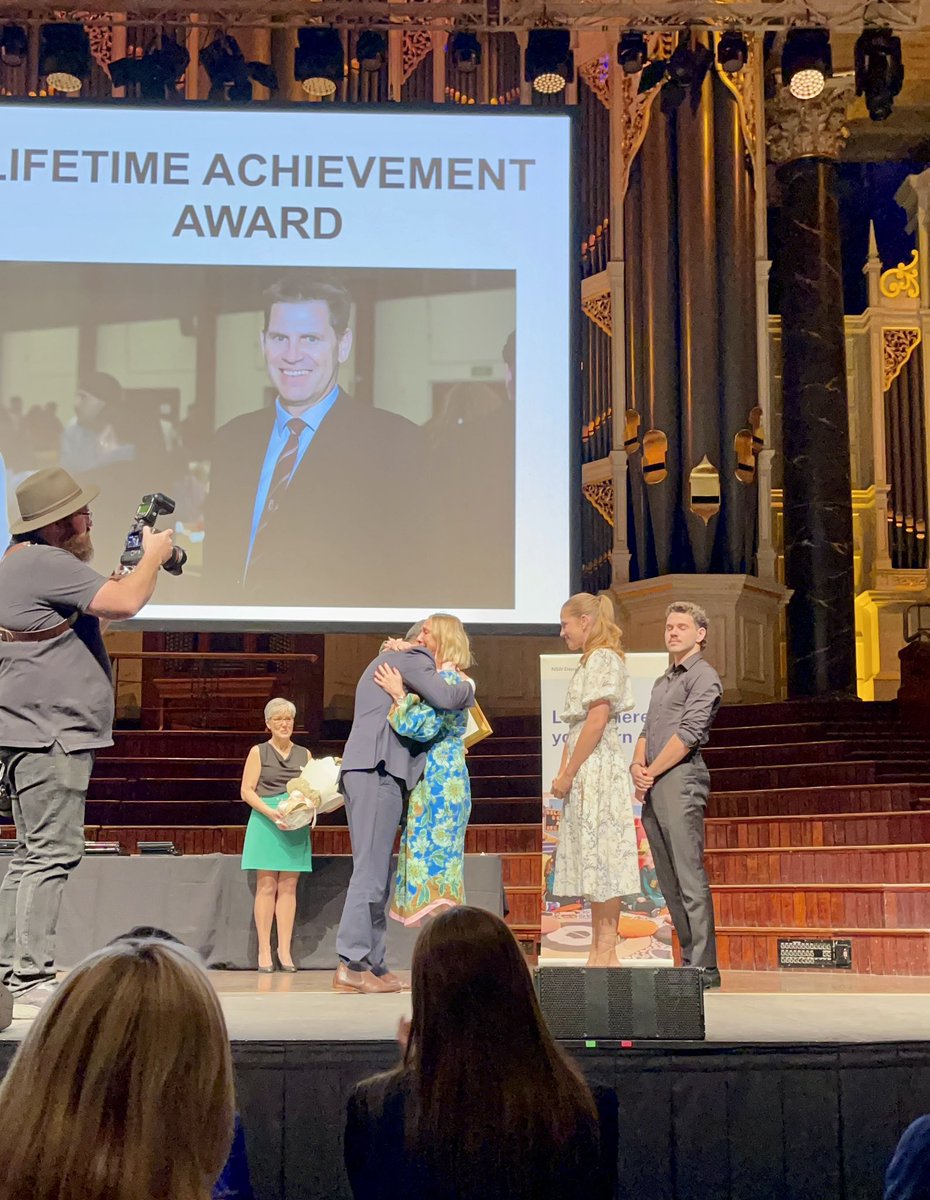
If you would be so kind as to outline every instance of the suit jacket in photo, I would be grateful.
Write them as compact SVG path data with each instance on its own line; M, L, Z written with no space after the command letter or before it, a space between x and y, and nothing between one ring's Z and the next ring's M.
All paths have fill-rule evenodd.
M404 486L413 486L428 462L420 427L395 414L363 405L341 390L292 476L264 536L261 571L245 572L256 492L276 414L273 406L238 416L217 430L211 452L210 485L205 512L204 560L200 596L202 603L254 603L309 606L334 604L377 605L409 604L423 607L430 605L429 534L419 540L409 525L399 530L392 502Z
M402 674L407 691L416 693L426 703L437 709L456 711L470 707L474 702L474 688L470 682L446 683L439 674L432 654L423 647L417 646L408 651L382 653L366 667L357 685L353 723L342 757L342 772L353 770L371 770L383 765L387 773L405 782L408 790L413 788L423 773L428 744L403 738L394 731L387 719L392 703L392 697L373 680L374 671L382 662L394 667Z

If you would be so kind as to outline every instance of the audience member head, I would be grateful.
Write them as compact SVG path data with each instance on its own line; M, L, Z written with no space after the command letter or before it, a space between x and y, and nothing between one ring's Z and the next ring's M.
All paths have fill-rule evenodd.
M95 371L83 374L79 379L74 404L75 413L79 423L92 426L103 419L107 410L118 410L123 400L123 389L117 380L110 374Z
M597 596L584 592L573 595L562 607L560 616L561 626L561 636L568 649L575 652L582 651L582 662L586 661L593 651L600 648L610 649L622 657L622 633L615 621L613 604L607 595Z
M234 1121L233 1078L228 1036L220 1004L204 970L188 950L163 940L118 940L78 964L39 1013L0 1087L0 1200L207 1200L229 1153Z
M459 618L445 613L434 613L422 622L418 640L432 652L437 663L452 662L462 670L467 669L474 661L467 633Z
M414 1151L431 1164L434 1176L456 1181L454 1193L463 1198L480 1197L488 1179L506 1170L514 1181L513 1196L523 1195L515 1180L534 1176L549 1154L563 1163L583 1145L589 1154L597 1150L597 1115L590 1091L578 1072L556 1045L543 1020L522 951L505 923L492 913L465 905L444 911L423 929L415 948L412 973L412 1016L405 1060L413 1105L407 1131Z

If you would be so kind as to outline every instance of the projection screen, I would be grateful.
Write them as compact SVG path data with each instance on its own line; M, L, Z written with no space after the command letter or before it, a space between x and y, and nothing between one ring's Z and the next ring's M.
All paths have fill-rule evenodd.
M571 117L563 113L320 109L143 108L4 102L0 126L0 443L9 513L17 484L35 468L59 465L102 488L94 507L95 565L105 574L114 568L141 495L164 492L177 503L171 522L189 561L180 579L164 576L142 617L151 624L387 628L429 611L450 610L477 627L551 626L571 585L571 325L575 309L571 217Z

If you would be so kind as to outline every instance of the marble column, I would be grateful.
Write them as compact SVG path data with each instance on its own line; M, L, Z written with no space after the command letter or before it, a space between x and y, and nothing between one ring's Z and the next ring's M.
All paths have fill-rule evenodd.
M783 88L769 104L767 139L781 194L780 263L782 337L785 583L793 592L788 608L788 697L826 698L856 694L852 503L841 254L834 162L847 132L844 123L849 91L848 81L831 82L819 99L798 102Z

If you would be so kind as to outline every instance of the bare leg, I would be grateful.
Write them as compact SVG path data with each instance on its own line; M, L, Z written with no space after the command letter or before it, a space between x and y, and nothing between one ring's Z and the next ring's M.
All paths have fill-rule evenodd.
M592 926L592 946L587 965L602 967L619 966L619 961L617 957L618 929L621 901L616 897L604 902L591 902Z
M275 907L275 916L277 928L277 948L278 958L282 966L293 966L291 943L296 911L296 890L299 876L297 872L282 872L278 874L277 896Z
M270 939L275 910L275 900L278 883L278 873L273 871L258 870L257 877L254 910L254 917L258 938L258 966L269 967L273 965L272 960Z

